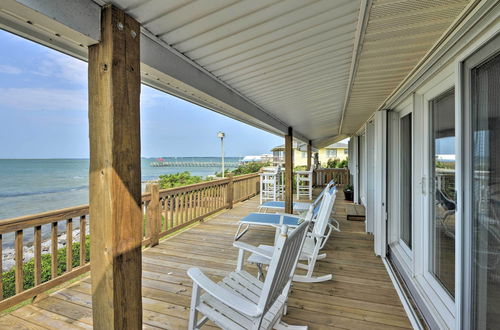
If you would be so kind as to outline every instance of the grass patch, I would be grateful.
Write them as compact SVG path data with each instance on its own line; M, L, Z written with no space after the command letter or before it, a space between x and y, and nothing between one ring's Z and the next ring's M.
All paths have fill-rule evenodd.
M3 287L4 299L15 295L15 270L13 268L8 271L3 272ZM35 263L34 259L33 259L23 264L23 274L24 278L23 285L24 290L34 287L35 281L34 275ZM43 283L52 279L51 272L52 272L51 263L51 254L43 254L41 257L41 282ZM58 276L66 272L66 254L67 248L64 247L57 250L57 274ZM72 265L74 268L80 266L80 242L74 242L72 248L73 254ZM86 246L86 262L90 261L90 241L87 235Z

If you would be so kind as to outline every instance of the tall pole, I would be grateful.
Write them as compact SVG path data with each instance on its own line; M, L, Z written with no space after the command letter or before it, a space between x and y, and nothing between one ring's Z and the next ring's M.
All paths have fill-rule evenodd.
M226 177L225 176L224 155L224 149L223 140L225 136L225 133L221 132L218 132L217 135L221 140L221 160L222 174L222 178Z
M225 176L225 171L224 154L224 146L223 137L221 137L221 156L222 172L222 178L226 177Z
M288 127L288 133L285 137L285 213L293 213L293 131L292 127Z

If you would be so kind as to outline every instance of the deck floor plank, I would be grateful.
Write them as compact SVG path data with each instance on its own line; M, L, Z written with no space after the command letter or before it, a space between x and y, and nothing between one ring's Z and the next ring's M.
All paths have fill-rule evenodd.
M288 314L284 320L292 324L308 325L310 329L395 329L412 328L382 262L373 252L373 237L364 233L364 222L347 221L346 202L340 199L344 196L340 193L335 205L334 218L340 222L342 232L335 232L325 247L327 258L319 262L316 269L318 274L333 273L333 280L322 283L295 283L290 296ZM231 246L239 219L258 208L258 197L235 205L234 209L218 214L213 218L160 242L158 246L143 250L143 272L142 276L144 319L144 329L184 329L187 325L192 284L186 272L192 266L198 267L215 281L236 268L237 250ZM46 297L0 317L0 328L27 329L65 328L70 329L90 328L92 324L92 310L90 276L55 292ZM253 244L272 244L275 230L265 227L252 227L240 240ZM250 264L248 271L255 273L256 267ZM216 329L209 322L206 329Z

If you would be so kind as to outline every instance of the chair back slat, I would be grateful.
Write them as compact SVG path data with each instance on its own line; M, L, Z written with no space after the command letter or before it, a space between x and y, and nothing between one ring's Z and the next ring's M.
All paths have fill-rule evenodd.
M279 237L276 243L273 255L269 267L268 273L262 289L262 294L259 301L259 305L264 311L264 315L288 286L292 279L306 235L310 221L305 221L288 235L288 230L287 226L283 226Z
M314 224L313 233L318 236L324 235L327 227L336 197L336 188L325 191L319 211L316 220Z

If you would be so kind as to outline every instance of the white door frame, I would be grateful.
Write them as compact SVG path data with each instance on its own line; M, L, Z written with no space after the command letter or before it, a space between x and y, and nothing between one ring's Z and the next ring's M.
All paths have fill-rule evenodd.
M373 218L374 248L375 254L379 256L385 257L387 253L387 203L386 199L387 182L386 178L387 168L387 110L382 110L375 113L374 120L374 146L373 150L374 154L373 182L374 188L373 190L374 196L373 200L374 206L372 214Z

